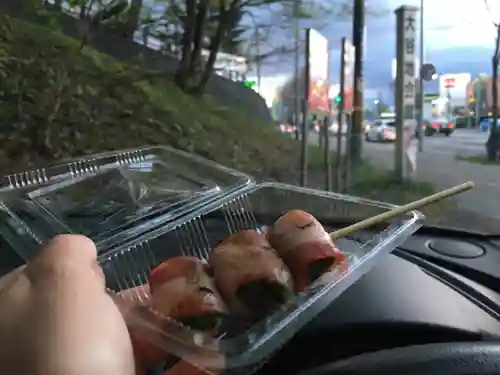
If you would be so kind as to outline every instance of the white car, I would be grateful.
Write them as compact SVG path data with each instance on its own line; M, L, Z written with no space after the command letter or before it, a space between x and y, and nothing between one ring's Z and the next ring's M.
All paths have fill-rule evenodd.
M395 119L387 118L388 119L379 119L374 122L368 131L365 132L365 137L366 141L383 142L390 142L395 141L396 137Z
M338 132L339 127L338 122L333 122L330 127L329 130L331 134L337 134ZM340 134L345 135L347 132L347 124L344 123L340 128Z

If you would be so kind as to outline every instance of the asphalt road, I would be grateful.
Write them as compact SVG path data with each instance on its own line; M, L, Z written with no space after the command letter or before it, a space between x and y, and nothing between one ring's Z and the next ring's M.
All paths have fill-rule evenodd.
M455 198L459 206L465 209L477 212L500 219L500 166L474 164L463 161L457 160L456 155L467 156L480 155L486 153L484 144L487 138L487 133L483 133L473 129L458 129L449 137L438 135L424 138L424 152L418 154L416 179L429 182L440 188L445 188L469 180L476 182L476 188ZM394 144L388 143L382 143L364 142L364 157L381 167L393 170L395 149ZM310 133L310 140L311 144L318 144L318 135ZM330 142L332 149L336 149L336 138L332 137Z

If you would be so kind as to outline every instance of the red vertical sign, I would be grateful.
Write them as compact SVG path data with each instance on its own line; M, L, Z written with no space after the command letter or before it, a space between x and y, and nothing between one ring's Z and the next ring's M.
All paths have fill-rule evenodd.
M313 29L307 29L308 47L307 56L308 58L309 75L308 105L308 109L317 110L328 112L330 111L329 86L329 53L328 40L320 33Z
M347 113L348 112L352 111L353 105L354 95L354 91L353 87L345 87L344 90L344 109Z

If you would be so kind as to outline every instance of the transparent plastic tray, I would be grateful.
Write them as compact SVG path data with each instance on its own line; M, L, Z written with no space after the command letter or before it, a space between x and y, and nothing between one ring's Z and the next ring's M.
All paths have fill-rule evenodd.
M184 215L195 207L223 195L240 189L252 182L248 176L191 154L161 146L153 146L98 154L62 163L42 169L7 176L3 178L0 196L4 209L11 218L2 231L16 233L20 228L38 241L42 241L56 234L65 233L80 233L92 238L101 250L137 235L151 227ZM10 237L12 245L18 249L24 246L24 238L17 245L15 235Z
M110 291L118 296L119 301L125 299L137 303L157 319L159 314L148 307L149 293L141 286L146 284L151 269L164 260L179 255L189 255L205 259L215 244L230 234L243 229L260 229L271 224L282 214L293 209L301 209L312 213L329 230L334 230L337 219L344 220L355 215L362 219L385 211L395 206L352 197L276 183L267 183L249 187L244 193L234 194L199 209L177 221L168 224L100 256L100 260ZM248 373L255 369L270 355L371 268L385 255L402 243L421 226L424 218L419 212L413 211L375 229L354 234L347 241L356 244L348 249L342 247L340 239L336 242L341 250L348 252L349 268L347 273L334 275L292 299L276 313L247 330L236 322L229 322L219 336L213 337L192 330L162 318L162 330L151 324L146 317L129 317L129 324L142 325L147 330L149 339L164 350L210 371L218 372L221 368L232 373Z

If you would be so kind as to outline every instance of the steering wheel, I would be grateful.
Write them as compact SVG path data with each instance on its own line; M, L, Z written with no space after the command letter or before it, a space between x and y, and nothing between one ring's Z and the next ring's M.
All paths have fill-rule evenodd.
M384 375L393 374L416 375L500 375L500 343L468 342L466 343L443 343L413 346L399 348L369 353L357 356L303 372L298 375Z

